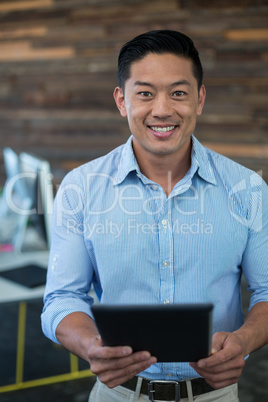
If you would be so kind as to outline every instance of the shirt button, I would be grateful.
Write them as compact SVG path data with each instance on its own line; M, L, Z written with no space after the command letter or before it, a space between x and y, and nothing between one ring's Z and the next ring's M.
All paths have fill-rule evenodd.
M167 299L165 299L164 304L169 304L171 302Z
M163 265L165 268L168 267L169 263L166 259L164 262L163 260Z
M165 219L164 218L161 222L164 227L168 226L167 225L167 220Z
M158 190L158 186L156 185L152 185L151 187L154 191Z

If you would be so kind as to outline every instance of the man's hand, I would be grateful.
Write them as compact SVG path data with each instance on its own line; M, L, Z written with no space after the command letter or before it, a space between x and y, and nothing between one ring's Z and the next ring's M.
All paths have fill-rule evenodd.
M242 342L239 336L233 333L223 332L219 332L214 334L212 341L212 355L205 359L201 359L196 363L190 363L191 367L201 376L205 378L206 382L214 388L219 389L228 386L237 382L242 373L242 370L245 364L244 357L244 351Z
M99 335L92 339L88 353L88 359L90 363L91 371L96 374L100 381L110 388L113 388L125 382L144 370L150 367L151 365L156 363L156 358L151 356L150 353L145 351L133 353L132 349L128 346L124 347L104 347Z

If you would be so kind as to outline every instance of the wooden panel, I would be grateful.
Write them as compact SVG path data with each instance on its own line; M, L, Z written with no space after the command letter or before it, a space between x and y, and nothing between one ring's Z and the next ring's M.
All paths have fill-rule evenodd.
M204 142L204 145L213 150L216 152L223 154L229 157L258 158L264 158L262 159L268 158L268 145L264 145L236 144L229 144L208 142Z
M181 7L197 9L205 9L203 8L212 9L217 9L230 10L241 8L247 9L248 8L262 6L267 4L266 0L211 0L182 0L180 1Z
M5 42L2 44L0 44L0 62L10 61L43 60L61 59L70 58L74 57L75 52L73 48L69 47L59 47L40 49L36 48L32 48L30 42L26 41L20 41L18 42Z
M26 28L14 29L9 29L1 31L0 32L0 40L5 39L9 40L10 39L15 39L29 37L40 37L45 36L48 32L48 30L46 26L37 26L35 27Z
M261 29L256 28L254 29L233 30L228 30L224 32L224 36L229 40L242 41L257 41L268 40L268 27L266 30L265 28Z
M53 0L32 0L28 1L14 1L4 2L0 3L0 12L18 11L25 10L41 8L47 7L51 7L53 4Z
M262 170L264 178L268 181L268 116L267 112L268 98L268 6L266 0L222 0L218 1L176 0L60 0L18 1L0 1L0 187L5 179L2 152L3 146L10 146L18 152L24 150L38 154L50 161L56 183L60 182L65 173L73 167L106 153L126 140L129 135L127 121L121 117L115 106L112 94L117 82L116 76L118 51L125 42L134 36L151 29L173 29L180 30L191 36L199 50L205 73L204 80L207 90L207 99L203 114L198 120L196 136L211 148L255 170Z

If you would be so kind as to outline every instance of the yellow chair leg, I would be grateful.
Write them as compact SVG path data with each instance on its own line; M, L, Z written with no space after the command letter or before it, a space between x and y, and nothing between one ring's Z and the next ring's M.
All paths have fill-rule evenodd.
M16 384L19 384L23 382L24 360L25 339L26 317L26 313L27 307L26 302L20 302L19 304L18 323L17 344L17 348L16 369Z

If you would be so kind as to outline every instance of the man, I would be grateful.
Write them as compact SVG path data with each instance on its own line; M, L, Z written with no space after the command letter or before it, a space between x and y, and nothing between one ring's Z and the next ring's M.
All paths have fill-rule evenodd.
M202 81L203 73L197 50L190 38L178 32L165 30L146 33L135 38L123 47L119 55L118 75L119 85L114 92L115 102L122 116L127 118L132 135L127 143L105 156L76 169L65 178L57 195L55 206L51 253L42 323L45 334L88 362L98 378L90 397L89 401L148 401L147 383L151 380L180 381L182 401L238 401L236 384L242 372L246 356L268 342L267 231L267 186L257 174L203 147L193 135L197 117L202 113L206 92ZM93 301L88 295L92 282L101 303L199 303L209 301L214 304L212 355L195 363L159 363L146 351L132 352L131 347L104 347L93 320L90 306ZM252 294L249 314L243 324L240 295L240 281L242 271L246 277ZM155 391L154 400L173 400L168 391L175 385L158 383L161 394Z

